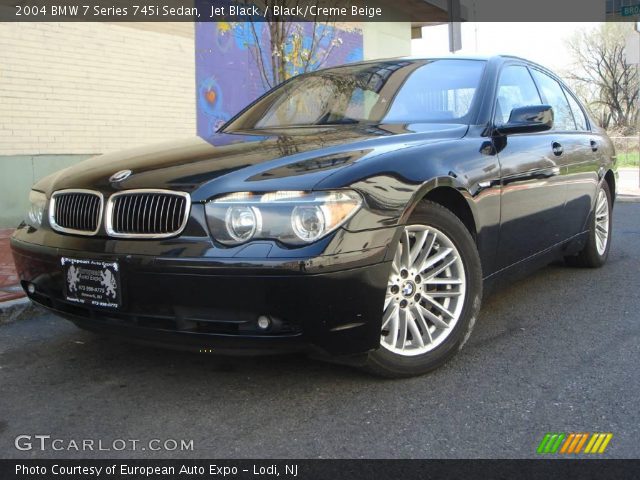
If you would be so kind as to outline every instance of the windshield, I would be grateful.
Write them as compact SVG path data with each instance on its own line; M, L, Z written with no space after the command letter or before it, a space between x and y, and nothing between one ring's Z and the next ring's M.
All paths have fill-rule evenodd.
M243 130L363 123L416 123L420 122L467 123L467 118L486 62L477 60L442 59L438 60L404 60L384 61L334 68L296 77L271 92L249 108L224 130Z

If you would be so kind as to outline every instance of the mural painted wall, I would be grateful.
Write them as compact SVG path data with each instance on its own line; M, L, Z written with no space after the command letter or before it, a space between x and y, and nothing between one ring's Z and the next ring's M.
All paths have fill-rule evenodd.
M259 67L259 61L269 64L269 48L264 48L269 42L268 24L261 22L250 23L203 22L195 24L197 103L197 134L204 137L214 132L226 121L269 88L269 79L264 78L265 69ZM285 54L293 60L287 63L287 75L294 75L302 72L305 67L300 60L305 58L304 52L313 49L314 55L308 59L309 70L363 60L363 37L360 28L337 28L330 26L316 25L315 33L311 22L292 24ZM263 47L261 56L256 47L256 38ZM313 37L316 45L311 47Z

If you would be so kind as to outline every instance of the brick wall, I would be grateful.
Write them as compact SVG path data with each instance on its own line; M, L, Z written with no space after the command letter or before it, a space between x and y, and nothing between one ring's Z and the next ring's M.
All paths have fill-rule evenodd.
M195 79L193 23L166 24L48 23L0 23L0 155L75 154L100 153L158 141L195 135Z

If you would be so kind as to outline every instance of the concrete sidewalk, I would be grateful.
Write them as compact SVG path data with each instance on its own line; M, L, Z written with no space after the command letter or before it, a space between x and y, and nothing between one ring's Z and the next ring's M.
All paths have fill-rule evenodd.
M636 167L637 168L623 168L619 169L618 199L622 201L627 201L640 202L640 169Z
M14 229L2 229L0 232L0 302L3 302L24 297L24 294L18 280L9 246L9 239Z
M22 318L28 317L33 310L37 308L26 297L19 283L10 249L9 242L10 237L14 230L12 229L0 229L0 324L10 322Z

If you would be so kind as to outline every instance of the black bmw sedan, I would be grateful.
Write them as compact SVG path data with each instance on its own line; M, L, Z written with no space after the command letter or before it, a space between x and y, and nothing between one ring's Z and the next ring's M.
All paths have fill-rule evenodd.
M98 156L39 181L30 193L31 209L11 240L21 282L30 299L83 328L150 343L209 353L260 353L300 351L360 366L387 377L422 374L442 364L466 343L478 315L484 290L562 257L572 266L599 267L607 260L611 239L611 217L617 178L613 145L569 89L549 70L520 58L501 56L488 58L395 59L364 62L297 76L262 96L211 136Z

